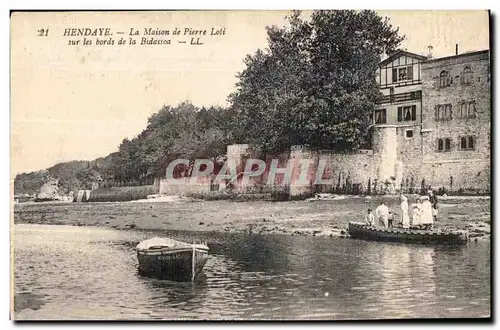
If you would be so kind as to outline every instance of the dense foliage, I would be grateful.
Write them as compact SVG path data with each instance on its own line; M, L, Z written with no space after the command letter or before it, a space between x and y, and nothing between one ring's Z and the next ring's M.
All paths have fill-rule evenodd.
M16 194L26 193L31 195L36 193L44 183L52 179L59 179L59 185L63 192L75 191L79 189L91 189L92 183L101 178L104 182L117 181L121 184L134 184L147 181L157 175L162 175L169 162L178 158L184 158L192 161L197 158L207 158L216 161L218 157L225 154L230 132L230 114L228 110L220 107L198 108L188 102L184 102L176 107L164 106L161 110L150 117L147 126L139 135L132 139L124 139L120 145L118 151L107 156L93 161L77 161L60 163L46 170L16 175L14 188Z
M377 100L381 96L374 77L382 52L392 53L403 39L388 22L373 11L340 11L315 11L307 21L302 19L300 12L294 12L289 18L289 27L280 28L273 26L267 29L269 47L245 58L246 67L238 76L237 90L228 97L236 113L236 122L239 141L249 142L264 151L278 151L286 149L290 146L306 144L314 148L325 148L343 151L356 149L364 142L370 123L370 115Z
M136 178L153 175L161 175L169 163L174 159L181 158L192 160L199 158L215 159L220 156L225 154L226 146L229 142L229 126L230 122L228 110L218 107L198 108L187 101L176 107L164 106L160 111L149 118L148 125L144 131L132 140L124 139L120 146L113 165L113 170L115 178Z

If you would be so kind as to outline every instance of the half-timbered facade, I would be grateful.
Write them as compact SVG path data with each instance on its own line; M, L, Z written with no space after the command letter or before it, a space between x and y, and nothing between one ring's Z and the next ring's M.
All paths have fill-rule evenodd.
M421 82L421 66L426 57L408 52L399 50L380 63L377 72L377 78L380 89L384 97L375 109L373 115L373 125L411 125L421 121Z

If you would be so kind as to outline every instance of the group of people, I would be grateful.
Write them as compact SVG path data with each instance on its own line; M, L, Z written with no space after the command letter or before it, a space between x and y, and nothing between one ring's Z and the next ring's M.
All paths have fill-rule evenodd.
M400 227L407 229L411 228L418 229L432 230L435 221L437 221L438 213L438 201L436 196L432 190L428 190L428 195L417 198L416 203L413 208L410 216L408 201L407 197L403 195L400 196ZM371 209L369 209L365 220L370 226L381 226L387 228L394 227L395 215L393 210L389 209L387 205L382 201L373 213Z

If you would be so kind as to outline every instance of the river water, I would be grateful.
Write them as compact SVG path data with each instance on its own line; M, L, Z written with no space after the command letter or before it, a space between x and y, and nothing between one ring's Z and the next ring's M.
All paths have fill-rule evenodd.
M120 230L91 227L59 226L19 224L14 226L14 319L300 319L327 319L331 320L391 318L490 317L490 242L471 243L468 247L435 247L369 242L334 238L258 235L253 236L210 233ZM134 247L140 241L154 236L165 236L188 241L198 238L206 239L211 250L209 261L195 283L182 283L146 278L137 274L137 263Z

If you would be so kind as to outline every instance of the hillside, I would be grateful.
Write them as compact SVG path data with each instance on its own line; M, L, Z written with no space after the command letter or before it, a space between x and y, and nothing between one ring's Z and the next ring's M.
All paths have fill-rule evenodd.
M112 163L112 158L114 154L113 154L90 161L74 161L59 163L47 169L26 173L19 174L15 177L14 190L14 195L22 195L26 194L32 196L38 193L43 185L52 180L59 180L59 189L60 193L64 194L81 189L90 189L93 183L99 176L103 177L107 177Z
M229 132L231 113L223 108L198 108L188 102L184 102L176 107L165 106L149 118L147 127L133 139L124 139L118 148L118 152L90 161L74 161L59 163L47 169L28 173L23 173L16 176L14 187L15 195L36 195L45 183L57 179L59 183L58 190L61 194L67 194L71 191L75 192L81 189L91 189L94 182L100 178L104 181L104 186L115 185L108 181L116 181L117 186L130 186L152 184L152 178L156 175L162 173L170 161L180 157L192 160L199 158L208 158L213 159L225 153Z

